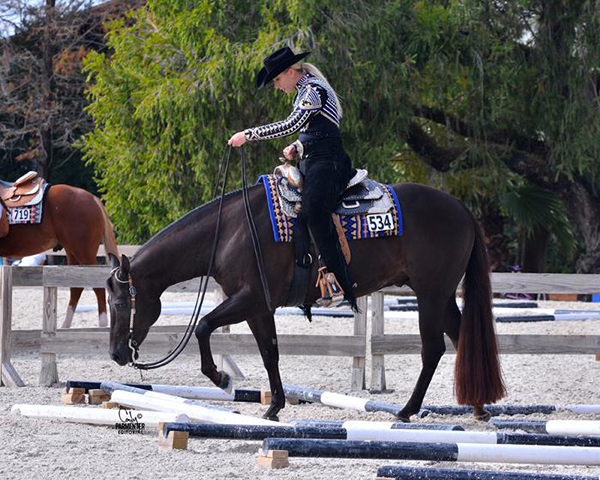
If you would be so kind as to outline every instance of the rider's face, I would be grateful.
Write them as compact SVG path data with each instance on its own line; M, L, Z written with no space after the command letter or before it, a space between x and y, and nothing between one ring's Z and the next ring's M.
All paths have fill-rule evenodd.
M274 86L278 89L283 91L286 93L290 93L294 91L296 84L298 80L295 74L295 70L291 69L287 69L274 78Z

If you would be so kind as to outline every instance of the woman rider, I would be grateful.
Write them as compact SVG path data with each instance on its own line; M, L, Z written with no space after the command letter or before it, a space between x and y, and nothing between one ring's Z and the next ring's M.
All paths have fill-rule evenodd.
M286 159L292 160L297 153L301 159L299 166L304 178L301 213L306 219L321 257L328 269L333 272L343 291L344 296L350 303L353 309L357 309L353 287L340 246L332 215L341 196L354 172L349 158L343 149L339 127L342 109L338 96L320 71L312 64L299 62L311 52L296 54L288 47L283 47L265 58L263 67L258 73L256 82L259 89L273 81L276 88L288 93L296 93L291 113L286 120L246 129L237 133L230 138L228 144L238 148L249 141L267 140L291 135L299 131L299 138L282 151Z

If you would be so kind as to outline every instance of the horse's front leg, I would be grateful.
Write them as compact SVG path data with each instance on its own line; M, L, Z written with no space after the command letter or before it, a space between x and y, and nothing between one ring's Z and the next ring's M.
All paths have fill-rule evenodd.
M277 415L279 411L285 407L285 396L279 370L279 355L275 323L273 315L271 314L248 320L247 322L257 342L263 362L268 374L272 398L271 403L263 418L275 421L279 420Z
M201 371L206 376L216 385L226 391L230 391L232 387L232 381L229 375L224 372L218 371L214 362L210 346L210 336L217 328L242 322L247 318L252 309L254 303L252 300L253 296L248 292L239 292L224 301L208 314L202 318L196 328L195 333L199 346L201 361Z

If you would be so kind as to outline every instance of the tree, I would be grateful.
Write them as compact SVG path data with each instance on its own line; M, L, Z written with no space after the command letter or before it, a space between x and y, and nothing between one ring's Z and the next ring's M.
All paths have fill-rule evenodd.
M320 65L342 96L345 110L343 125L344 142L356 164L368 167L374 177L383 181L424 180L458 195L473 206L485 204L512 225L521 218L521 229L535 231L538 224L548 228L548 216L528 216L522 202L541 199L554 220L553 231L566 235L566 215L584 241L585 250L578 260L579 272L600 272L600 204L598 200L598 63L599 57L598 2L581 0L453 1L265 1L224 0L211 2L152 0L133 15L134 27L118 21L110 27L109 40L114 55L91 54L86 67L92 79L89 110L98 128L84 139L84 152L94 166L110 210L131 241L139 241L208 198L227 138L238 129L287 115L290 99L253 88L254 77L263 56L282 44L313 51L311 60ZM251 145L252 175L267 171L274 164L284 141Z
M87 102L84 94L85 76L81 70L82 61L90 49L103 48L102 22L116 11L114 7L92 7L92 0L47 0L36 2L24 0L5 0L0 8L0 133L0 151L4 166L13 169L20 163L27 169L34 169L45 178L54 180L65 176L65 172L60 172L61 166L70 161L68 177L76 178L83 169L80 151L73 147L73 143L79 136L93 128L92 119L83 111ZM76 184L89 187L93 186L83 177Z

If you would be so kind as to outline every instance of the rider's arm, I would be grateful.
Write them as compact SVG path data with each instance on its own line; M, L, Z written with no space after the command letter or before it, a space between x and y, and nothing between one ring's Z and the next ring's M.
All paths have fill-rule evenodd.
M308 84L299 94L299 98L295 105L293 110L286 120L277 122L244 130L245 135L247 140L251 141L273 139L291 135L295 133L305 125L312 115L316 114L322 107L321 97L318 91Z

